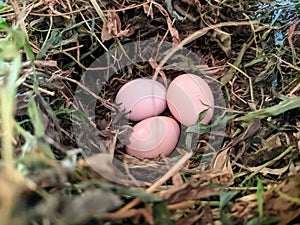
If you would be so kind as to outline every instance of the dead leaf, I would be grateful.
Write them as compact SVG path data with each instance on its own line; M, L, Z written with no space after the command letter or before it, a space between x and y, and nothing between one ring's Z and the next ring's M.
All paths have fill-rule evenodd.
M158 194L160 197L168 202L168 204L172 204L183 201L189 200L193 200L210 197L211 196L218 195L222 188L218 187L213 187L208 183L210 182L196 180L192 178L188 182L183 184L183 185L178 186L174 186L170 189L166 191L163 191Z
M232 205L230 210L232 214L231 213L233 219L237 220L238 217L241 221L246 221L256 215L257 204L256 199L257 201L257 195L255 194L250 194L237 199L236 199L234 204Z
M176 45L180 43L181 42L180 39L178 30L173 26L173 23L168 13L160 4L156 3L155 5L158 9L165 17L167 21L168 29L172 37L172 41L174 45Z
M181 42L179 35L179 33L177 29L175 27L174 29L173 23L169 17L167 17L167 20L168 28L172 37L172 40L173 44L177 45L178 44Z
M91 156L85 158L85 159L87 163L96 173L96 177L99 176L109 180L117 183L123 181L127 181L128 179L126 175L120 172L122 171L118 170L112 162L112 157L110 154L102 153L98 153L100 154L95 154Z
M211 36L212 40L216 41L219 47L223 50L227 57L230 57L231 49L231 38L230 34L229 34L225 32L220 30L221 29L216 29Z
M282 221L286 221L290 219L293 215L297 215L297 210L299 207L299 203L297 206L297 198L299 201L300 193L300 174L298 173L297 175L291 176L286 179L280 183L273 186L263 193L264 211L264 217L276 216L281 217ZM235 203L231 207L232 217L236 219L237 218L243 220L251 218L257 216L257 195L256 193L241 197L235 200ZM279 224L287 224L282 222ZM279 193L284 193L283 195Z
M117 13L113 11L110 11L108 14L107 19L107 23L103 25L103 26L101 34L101 39L102 41L106 41L112 39L112 38L125 37L129 34L129 29L121 30L121 22L119 17Z
M280 132L273 135L271 136L265 140L265 143L267 143L255 152L248 153L246 152L242 155L241 160L244 166L256 167L257 166L261 165L266 162L271 160L276 157L282 153L283 149L290 145L290 141L288 136L286 133Z
M281 217L283 217L287 218L289 214L293 212L292 208L297 204L289 199L293 199L300 198L300 174L298 173L297 175L289 177L284 181L277 185L275 189L271 191L266 193L264 197L264 202L266 203L265 210L275 213L277 212ZM285 198L281 195L278 193L283 193L287 196L289 196L289 198ZM299 203L298 206L299 208Z
M262 169L261 170L261 166L255 167L247 167L248 170L252 172L259 170L261 174L262 173L264 175L270 174L275 175L281 175L287 171L289 169L290 165L288 165L282 168L275 168L277 169L267 168L266 167Z
M233 65L238 68L239 67L241 63L243 58L246 51L251 45L254 40L254 38L251 39L251 40L246 43L243 44L239 53ZM235 70L233 67L230 67L230 68L224 75L221 79L221 83L225 85L227 83L233 78Z
M145 184L141 181L136 180L134 176L129 172L132 172L128 170L126 163L121 162L117 159L112 160L112 156L110 154L104 153L100 153L89 156L85 156L85 163L80 167L89 167L94 171L93 178L98 179L103 179L103 178L115 183L121 184L127 186L144 186ZM122 171L127 171L123 173Z
M231 164L229 155L228 154L229 148L227 148L219 153L212 162L210 168L210 170L214 172L215 173L219 172L224 174L224 176L217 179L213 179L213 182L217 183L228 184L232 184L233 182L233 178L234 176Z
M232 147L233 147L251 137L252 137L258 133L261 128L261 124L260 120L254 120L252 123L248 124L248 126L244 132L242 133L237 137L232 140L230 144L231 146Z
M249 125L248 126L244 132L240 134L240 135L232 140L229 144L232 147L236 146L241 143L243 143L243 147L239 148L237 152L232 153L232 149L230 150L230 154L233 155L235 155L234 160L236 163L244 154L246 149L245 145L246 145L244 141L251 137L252 137L258 133L261 128L261 124L260 120L255 120L254 122Z
M175 225L179 225L194 224L198 221L199 223L199 219L200 221L202 217L203 219L204 214L205 213L201 212L202 207L197 208L199 209L194 210L189 213L187 214L189 215L182 216L180 219L176 220L176 221Z
M219 183L232 184L233 180L233 176L234 176L230 160L229 153L232 149L234 147L248 138L251 137L256 134L259 130L261 126L260 124L260 120L255 120L246 130L237 137L232 140L224 149L220 151L213 161L211 163L210 167L211 171L215 172L221 172L228 175L226 179L224 176L222 180L216 180L216 179L213 181Z

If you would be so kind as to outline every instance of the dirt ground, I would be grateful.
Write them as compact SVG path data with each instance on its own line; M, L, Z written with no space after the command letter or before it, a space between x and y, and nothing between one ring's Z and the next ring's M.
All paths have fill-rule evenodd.
M0 225L29 224L81 225L146 224L168 225L233 224L299 224L300 214L300 49L300 5L298 1L181 0L113 1L82 0L0 1L0 148ZM137 78L151 77L161 81L171 81L179 75L187 72L201 75L211 86L215 96L215 117L208 125L197 124L190 127L182 127L181 138L174 155L142 160L128 155L124 150L134 122L123 121L125 114L114 101L118 90L127 82ZM186 147L193 144L193 152ZM171 116L167 110L164 115Z

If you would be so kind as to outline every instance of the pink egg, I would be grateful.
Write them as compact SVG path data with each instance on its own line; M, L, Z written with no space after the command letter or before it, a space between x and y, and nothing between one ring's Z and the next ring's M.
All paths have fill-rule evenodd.
M154 158L160 155L165 156L169 156L176 146L179 139L180 129L178 123L173 119L168 117L162 116L158 116L145 119L135 125L129 139L130 143L126 147L126 152L129 154L138 158Z
M131 81L127 83L123 86L121 88L118 92L115 101L118 104L120 104L121 109L130 113L126 115L130 120L135 121L139 121L143 119L158 115L163 112L166 108L166 88L162 84L157 81L149 79L140 78Z
M167 103L170 110L173 116L181 123L186 126L189 126L195 124L197 120L200 113L205 110L208 109L204 117L201 122L202 124L206 124L210 122L213 116L213 111L214 99L213 94L209 86L203 79L198 76L191 74L185 74L177 77L171 82L168 88L167 93Z

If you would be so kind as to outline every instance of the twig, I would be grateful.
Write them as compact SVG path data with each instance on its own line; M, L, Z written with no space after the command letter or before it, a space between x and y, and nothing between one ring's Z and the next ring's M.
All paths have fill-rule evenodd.
M275 54L271 54L274 56L279 60L281 61L279 62L282 62L289 66L293 69L298 70L296 71L300 71L300 67L295 66L292 64L282 59L276 55Z
M252 41L255 39L251 39L253 40L249 42L251 43L245 44L247 43L244 43L235 61L233 64L236 68L241 64L243 56L244 56L245 52L247 49L252 43ZM224 85L229 81L232 79L233 75L233 70L235 70L231 67L224 75L221 79L221 83Z
M157 181L145 191L149 193L150 193L154 192L157 188L163 184L171 177L181 169L189 158L191 157L193 153L192 152L188 152L190 153L185 154L172 168ZM136 205L140 203L141 200L139 198L135 198L135 199L113 214L122 214L126 211L132 208Z
M108 24L107 23L107 20L102 10L96 0L91 0L91 2L93 6L98 14L104 25Z
M106 100L102 98L96 94L88 88L82 84L78 81L74 79L66 77L60 76L58 76L62 79L64 79L74 83L79 87L83 89L83 90L91 95L98 100L107 108L111 110L113 109L112 106L109 101Z
M195 32L183 40L177 45L171 49L169 53L161 60L155 71L153 75L153 79L156 80L160 71L164 65L171 57L171 56L179 50L181 49L187 44L193 41L206 34L209 30L218 28L226 26L235 26L248 25L252 24L249 22L223 22L225 23L221 23L207 27L203 28L202 29Z
M42 13L30 12L29 14L34 16L45 17L49 17L49 16L53 17L57 17L71 15L75 13L87 10L90 7L86 7L84 8L71 11L73 12L58 13L60 14L48 13L46 14Z
M249 81L249 85L250 91L251 102L254 102L254 97L253 88L252 81L251 77L244 72L240 69L234 65L228 62L226 63L228 64L233 68L238 71L246 77L247 77Z
M46 89L38 87L38 90L41 92L51 96L55 96L55 92L46 90ZM26 83L24 81L22 84L27 87L34 89L34 86Z

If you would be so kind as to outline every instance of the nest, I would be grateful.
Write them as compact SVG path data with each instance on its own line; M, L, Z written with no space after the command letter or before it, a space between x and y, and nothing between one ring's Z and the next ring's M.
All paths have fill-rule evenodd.
M30 221L41 222L40 218L63 224L80 224L94 220L105 221L118 219L124 223L153 224L159 220L169 223L206 224L226 220L226 214L232 214L233 224L241 224L253 218L261 222L261 213L256 210L260 202L252 198L248 203L247 198L262 188L259 184L261 179L269 184L280 183L276 189L266 191L262 197L266 206L265 216L284 215L288 212L295 216L295 203L285 196L285 207L274 209L267 201L276 203L283 192L293 196L299 174L299 94L299 24L296 3L271 3L264 1L259 3L232 1L197 1L190 0L141 2L132 0L122 1L57 1L27 1L24 6L16 2L0 2L0 23L23 30L34 54L34 61L24 50L17 87L15 120L18 126L14 144L14 156L24 177L35 184L35 188L24 181L16 193L17 199L21 196L21 206L13 211ZM127 82L140 77L154 78L162 82L170 81L182 73L194 73L205 79L211 86L215 99L215 118L209 125L190 128L182 127L179 144L170 157L158 157L154 159L140 159L127 155L124 150L134 123L125 119L125 114L114 101L117 91ZM43 135L37 135L37 121L45 128ZM8 191L12 186L0 177L0 182ZM91 210L103 202L107 205L96 212ZM110 211L120 207L122 200L126 205L115 213ZM30 202L34 202L27 215L25 210ZM0 31L0 39L7 37L6 31ZM32 108L40 119L34 122ZM0 86L5 84L4 76L0 75ZM219 208L212 205L219 196ZM229 207L229 201L234 199L235 203ZM75 196L83 193L87 194L81 198ZM0 202L5 200L0 191ZM170 112L165 111L163 115L170 116ZM285 191L284 184L291 188ZM82 209L90 203L88 210ZM71 200L63 193L69 193Z

